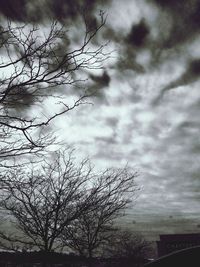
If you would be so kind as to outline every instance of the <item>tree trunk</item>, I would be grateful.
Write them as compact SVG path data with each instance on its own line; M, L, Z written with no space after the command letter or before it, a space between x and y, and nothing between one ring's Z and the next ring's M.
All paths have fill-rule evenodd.
M89 255L88 260L88 266L91 267L93 266L93 253L92 249L89 248L88 251L88 257Z

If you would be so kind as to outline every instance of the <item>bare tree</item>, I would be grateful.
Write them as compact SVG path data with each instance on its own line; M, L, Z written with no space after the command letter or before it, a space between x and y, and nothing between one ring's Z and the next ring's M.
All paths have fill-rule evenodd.
M96 178L97 179L95 188L100 188L93 197L94 204L85 212L74 221L72 225L66 227L63 233L63 242L73 250L78 253L91 259L95 253L101 253L101 251L106 242L110 239L115 228L116 219L124 215L130 203L132 203L135 197L135 192L137 188L135 184L135 178L138 173L130 173L127 168L119 170L108 170Z
M99 25L92 27L87 23L87 19L83 16L83 24L85 24L85 33L81 44L75 47L71 45L67 30L56 22L52 23L49 29L42 33L41 29L34 26L31 29L29 25L19 26L9 22L0 28L0 49L1 53L0 60L0 70L1 70L0 83L0 161L5 168L5 160L9 159L14 159L18 156L42 151L47 145L52 143L54 139L51 135L46 134L45 127L55 118L69 111L79 105L84 103L87 93L83 93L74 100L71 104L66 101L61 89L75 85L81 81L81 77L77 75L81 69L85 69L100 68L102 60L106 58L103 52L104 44L96 48L90 45L93 39L106 22L101 12ZM48 115L42 116L42 113L37 111L41 103L48 98L51 104L55 102L59 104L55 112ZM34 112L30 113L26 112L26 108L30 108L31 106L35 107Z
M7 212L10 220L12 220L13 229L16 229L18 234L14 233L8 234L1 232L1 238L12 243L12 248L14 243L21 244L31 245L45 251L51 251L58 245L56 241L65 227L78 217L84 211L91 205L91 200L92 193L86 192L86 186L89 182L91 169L84 160L79 167L75 167L71 158L71 152L66 158L66 153L57 153L55 158L52 163L46 162L39 171L32 169L28 172L17 169L11 170L6 180L1 181L2 193L0 205L2 211Z
M105 213L102 217L103 223L99 218L99 227L96 226L97 233L94 237L96 241L91 241L91 246L89 252L92 253L94 249L100 241L99 236L107 222L109 224L112 212L108 209L115 206L115 213L129 202L128 195L124 197L124 193L133 193L133 187L135 174L129 174L126 170L109 172L107 171L102 174L95 175L86 159L77 167L74 165L71 153L68 155L64 152L58 152L52 162L46 162L39 171L32 169L28 172L20 170L11 170L11 173L1 182L2 192L0 206L2 211L7 212L8 220L12 220L13 229L16 229L14 233L9 233L1 231L0 235L1 239L11 243L13 248L15 244L21 244L38 248L41 250L50 251L63 247L63 235L67 230L72 229L75 233L79 232L81 228L77 224L92 213L96 214L96 208L99 207L97 211ZM93 226L98 219L90 217ZM113 201L113 205L108 203ZM69 237L67 234L67 240L69 241ZM68 246L68 242L64 243ZM104 205L104 208L99 208ZM67 231L71 234L73 232ZM92 236L94 231L92 230Z
M129 229L120 229L120 228L113 232L112 236L107 243L105 247L104 255L107 257L110 257L116 260L120 267L121 266L130 266L130 262L132 266L143 266L144 262L145 262L152 251L152 246L151 242L147 241L141 234L135 233ZM117 263L116 266L118 266Z

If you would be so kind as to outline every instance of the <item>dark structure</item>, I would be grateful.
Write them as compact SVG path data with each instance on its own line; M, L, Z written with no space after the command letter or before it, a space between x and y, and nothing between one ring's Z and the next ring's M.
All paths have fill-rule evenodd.
M171 253L177 251L188 248L198 246L200 246L200 234L198 233L196 234L174 234L164 235L160 235L160 241L157 241L158 258L159 257L160 257Z
M177 252L172 253L166 256L164 256L148 264L144 265L146 267L199 267L200 265L200 247L191 247L193 248L184 249Z
M39 251L37 252L0 252L0 267L53 267L80 267L83 265L87 265L87 259L73 255L69 255L60 253L50 252L45 252Z

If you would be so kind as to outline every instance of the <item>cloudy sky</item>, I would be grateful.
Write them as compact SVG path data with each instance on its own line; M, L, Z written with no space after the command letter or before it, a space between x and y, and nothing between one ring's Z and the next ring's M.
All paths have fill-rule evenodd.
M116 167L122 166L128 162L130 166L138 170L140 174L137 180L141 187L137 203L132 209L147 214L151 213L168 214L194 214L198 216L200 209L199 203L200 137L199 111L200 97L199 91L200 57L199 35L200 17L200 1L182 1L181 6L179 1L127 1L114 0L103 6L108 16L105 28L102 33L101 39L110 40L110 51L114 46L113 58L109 61L104 63L104 70L96 71L90 78L90 86L100 91L98 96L92 99L94 105L89 105L73 111L64 121L61 117L58 125L65 129L67 142L74 145L82 156L90 156L97 168ZM110 78L105 81L106 74ZM100 4L95 9L102 8Z
M52 16L64 24L69 22L66 17L70 19L75 28L79 22L74 5L75 2L87 4L92 19L97 17L99 10L104 10L107 16L106 24L97 37L96 44L109 42L106 48L107 52L112 51L111 58L103 63L103 69L87 72L88 81L84 86L91 91L95 91L95 96L91 99L92 105L82 106L73 111L66 117L62 117L54 124L61 139L65 140L67 144L73 145L80 156L89 156L98 169L103 169L107 167L122 167L127 163L134 169L138 170L140 174L137 181L141 188L136 204L132 211L144 214L180 214L186 216L193 214L199 215L200 209L199 201L200 171L200 121L199 117L200 97L199 89L200 83L200 0L154 0L66 1L62 0L56 1L35 1L34 5L30 1L20 0L13 10L12 1L7 1L9 7L5 5L5 1L0 1L1 12L12 19L20 21L41 21L44 17ZM80 33L76 28L75 35Z

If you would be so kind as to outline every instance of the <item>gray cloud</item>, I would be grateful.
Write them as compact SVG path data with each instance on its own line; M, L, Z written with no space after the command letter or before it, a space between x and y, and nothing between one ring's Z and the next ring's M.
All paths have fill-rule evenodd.
M155 0L151 2L153 2L159 6L157 7L161 7L160 13L161 12L167 12L171 20L171 26L169 30L168 37L164 40L163 44L166 48L168 47L172 47L176 45L179 45L195 37L196 34L199 33L199 29L200 21L199 17L200 9L200 4L199 0L184 0L180 2L181 1L175 0L176 1L168 0L169 1L161 0Z
M104 5L108 5L110 1L98 0L88 0L84 1L78 0L56 0L58 1L50 0L43 0L41 1L37 0L33 1L29 0L17 0L13 3L14 2L10 0L4 1L6 0L0 0L0 13L10 20L28 22L40 22L46 19L54 19L63 22L70 19L75 20L83 11L87 18L88 22L88 26L94 27L97 22L92 14L93 12L99 4Z
M161 101L163 97L166 92L173 89L177 89L177 87L184 86L188 85L200 79L200 59L195 59L188 63L186 69L182 75L176 79L172 81L171 81L165 86L162 89L157 97L153 102L154 106L155 105L160 101Z
M27 15L26 4L26 0L16 0L14 4L12 0L1 0L0 3L0 13L1 13L6 17L12 20L22 21L26 19Z
M126 40L129 44L134 46L135 48L139 48L144 46L148 35L149 33L149 29L144 19L143 19L137 24L133 24L131 30L128 35L126 39Z
M194 82L199 79L200 71L200 59L196 59L189 62L187 69L185 71L177 80L173 81L167 85L167 86L163 88L163 92L164 91L176 88L177 87L190 84L190 83Z

